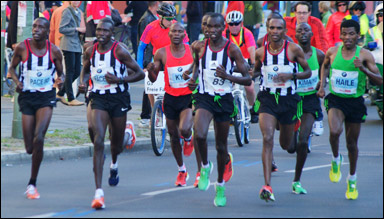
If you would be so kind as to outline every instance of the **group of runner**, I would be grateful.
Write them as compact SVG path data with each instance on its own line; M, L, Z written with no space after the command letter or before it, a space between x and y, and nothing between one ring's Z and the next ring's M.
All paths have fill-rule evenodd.
M376 84L382 84L383 80L370 52L357 46L359 34L359 24L352 20L344 21L341 26L343 45L330 48L326 54L310 45L312 34L310 25L303 23L297 25L296 35L299 45L287 40L285 21L280 15L273 14L267 21L267 34L257 51L255 41L242 43L244 31L241 16L237 12L229 13L226 18L216 12L203 16L202 27L204 39L189 45L185 43L187 38L183 25L175 21L176 10L171 4L163 3L159 10L160 19L151 23L144 32L141 41L154 46L154 60L146 68L150 80L155 81L160 70L164 69L165 91L163 106L172 149L178 168L175 186L186 186L189 175L182 156L190 156L195 150L197 165L197 172L194 186L204 191L209 188L213 162L208 160L207 137L210 121L214 122L218 177L215 186L216 194L214 200L215 206L226 206L225 183L231 179L233 158L227 146L230 123L236 112L231 92L233 83L247 86L249 103L254 105L252 115L259 115L259 124L263 139L262 159L265 184L260 191L260 198L266 201L275 201L271 186L271 178L273 155L273 143L275 128L280 130L280 144L283 149L297 152L296 170L291 190L297 194L307 194L306 190L301 186L300 178L307 155L308 141L315 120L321 112L320 98L324 97L325 77L330 79L330 94L325 97L325 104L328 116L333 157L329 178L333 182L339 182L341 178L340 167L343 159L339 152L339 138L345 122L350 168L346 198L355 200L358 195L356 184L356 166L358 154L357 142L361 125L367 114L362 96L365 90L366 77ZM96 30L96 41L85 50L79 90L89 93L87 114L90 138L94 145L93 166L96 190L91 206L96 209L105 207L104 194L101 183L104 160L104 141L108 123L110 132L112 161L109 182L112 187L119 183L117 171L117 156L122 152L127 112L131 109L128 83L142 80L145 75L140 62L140 48L138 63L131 57L126 47L112 39L114 25L112 19L104 18L98 24ZM24 140L27 153L32 154L32 171L26 194L29 199L40 198L35 185L43 153L44 138L56 103L54 84L62 84L62 58L60 50L46 39L50 24L45 18L37 18L33 23L32 38L20 43L17 47L9 70L20 94L19 103L22 114ZM252 78L260 77L260 90L255 98ZM88 92L83 77L90 73ZM14 69L21 63L21 74L17 76ZM245 60L245 52L249 53L251 68ZM242 77L231 76L235 67ZM131 143L134 128L130 125ZM224 30L227 22L230 32ZM180 139L185 139L182 149ZM299 137L296 143L295 131ZM55 70L59 77L55 80Z

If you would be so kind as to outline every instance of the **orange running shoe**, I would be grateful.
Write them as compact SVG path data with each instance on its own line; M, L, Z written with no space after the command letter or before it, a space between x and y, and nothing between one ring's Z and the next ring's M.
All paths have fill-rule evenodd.
M184 156L188 156L187 157L191 155L194 150L193 139L193 135L192 133L192 137L190 141L186 141L184 138L184 142L183 151Z
M271 187L266 185L264 185L261 189L259 195L261 199L267 201L265 202L271 201L275 201L274 195Z
M25 193L27 198L30 199L39 199L40 197L39 193L37 191L36 187L32 185L28 185L27 187L27 191Z
M129 129L131 132L130 140L129 138L126 146L127 149L132 149L136 141L135 133L134 129L134 125L131 121L127 121L126 123L126 127L125 132L128 132Z
M175 181L175 186L182 186L182 187L186 186L186 182L189 178L189 176L188 172L179 171L176 182Z
M197 188L198 187L198 183L200 179L200 172L201 171L197 172L196 177L194 184L194 187Z
M104 201L104 197L103 196L99 198L97 198L95 197L92 202L92 203L91 207L97 209L104 209L105 207Z
M226 182L228 182L231 178L233 175L233 157L231 153L228 153L228 154L230 158L229 162L227 163L226 163L224 171L223 180Z

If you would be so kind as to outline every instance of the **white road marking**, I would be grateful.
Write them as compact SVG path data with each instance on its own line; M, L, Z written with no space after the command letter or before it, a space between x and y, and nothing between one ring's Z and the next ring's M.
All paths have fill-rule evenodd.
M302 172L303 171L305 171L317 169L326 167L330 167L331 165L332 164L328 164L326 165L322 165L310 167L303 168ZM291 170L289 170L283 172L290 173L294 173L295 171L295 169ZM345 165L350 163L344 163L343 161L342 165Z

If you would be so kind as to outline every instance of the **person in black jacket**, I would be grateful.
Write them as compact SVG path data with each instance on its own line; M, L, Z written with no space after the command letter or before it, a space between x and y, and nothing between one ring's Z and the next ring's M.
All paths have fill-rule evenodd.
M198 40L200 32L201 32L201 25L203 14L202 1L188 1L187 9L186 12L188 20L187 33L190 38L190 44L191 44L196 40Z
M146 1L131 1L126 9L125 8L124 14L129 15L127 14L133 13L131 21L129 23L131 27L131 37L132 47L136 58L137 58L137 54L138 42L137 38L138 30L138 24L139 20L145 12L148 7L148 2Z

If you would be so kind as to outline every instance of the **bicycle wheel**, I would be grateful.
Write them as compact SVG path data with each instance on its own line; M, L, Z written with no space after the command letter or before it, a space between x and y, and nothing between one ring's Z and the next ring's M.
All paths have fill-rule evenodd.
M250 119L250 111L247 105L247 103L244 103L244 110L245 114L244 129L244 142L245 144L249 144L249 135Z
M239 97L237 96L234 97L234 102L236 105L238 109L238 113L237 114L234 118L234 127L236 139L238 146L241 147L244 145L244 118L242 118L242 112L241 101Z
M151 122L151 137L152 147L154 152L157 156L161 156L163 154L165 147L165 142L167 130L166 129L165 117L162 108L162 100L159 100L155 102L154 107L152 111Z

